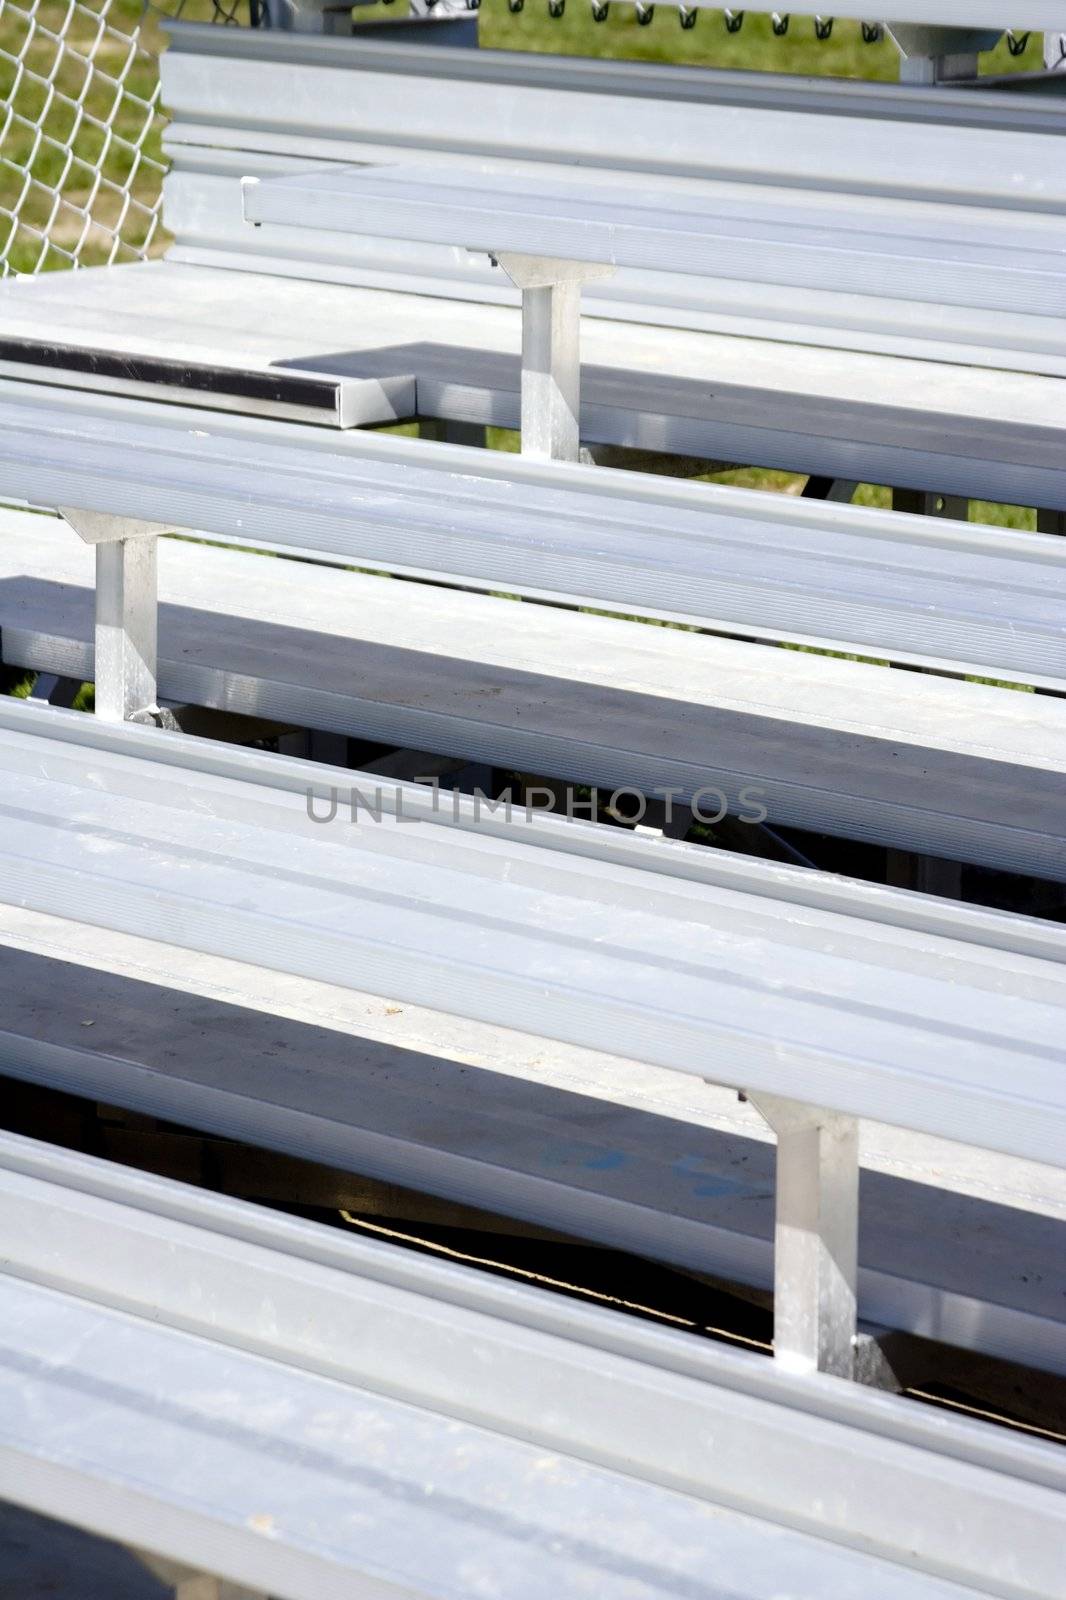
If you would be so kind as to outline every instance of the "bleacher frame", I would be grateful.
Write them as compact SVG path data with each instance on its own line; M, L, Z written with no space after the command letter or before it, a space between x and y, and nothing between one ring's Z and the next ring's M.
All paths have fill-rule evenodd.
M0 702L3 898L57 922L311 978L731 1086L749 1098L778 1138L775 1362L697 1345L324 1229L1 1134L3 1485L21 1503L147 1545L286 1600L455 1592L565 1597L619 1582L642 1599L724 1593L706 1552L728 1571L729 1600L760 1600L788 1585L818 1600L880 1595L1051 1600L1060 1577L1062 1454L840 1379L857 1376L858 1117L1061 1164L1066 1105L1060 1055L1066 933L1049 923L649 837L533 814L517 820L460 796L442 814L435 791L163 731L156 640L158 536L174 528L481 589L738 633L771 642L882 652L898 665L1016 678L1056 696L1066 687L1061 551L1043 537L765 498L579 464L493 458L455 443L372 438L344 426L413 416L498 422L504 385L479 384L446 404L449 378L405 369L335 380L254 361L190 359L181 323L206 277L288 285L298 307L321 292L365 306L397 270L420 303L496 314L491 267L373 240L351 269L327 239L318 253L238 238L237 181L250 166L359 158L361 132L329 125L352 41L275 33L176 29L168 79L181 97L170 261L116 275L192 289L178 319L169 377L138 333L102 353L120 368L133 356L124 395L86 339L27 338L20 319L46 315L63 293L3 291L0 490L61 511L97 557L95 637L4 620L3 658L67 675L92 671L98 714ZM802 187L826 159L842 192L1053 210L1062 198L1033 153L1053 151L1066 123L1054 101L972 92L769 84L690 74L660 101L670 162L678 162L681 106L725 125L740 105L753 132L744 180L766 183L773 133L805 111ZM847 442L804 456L836 478L880 460L893 487L952 496L1016 488L1062 522L1061 423L1033 421L1066 369L1054 318L955 321L949 361L1009 386L1021 411L1013 457L987 478L988 441L1011 429L1000 411L980 438L964 408L944 449L912 476L920 418L890 475L886 459ZM552 79L620 121L668 79L657 69L481 61L473 53L367 40L359 45L369 147L428 138L436 109L431 93L400 132L380 112L405 78L521 107L493 160L542 161L538 109ZM867 319L815 287L773 313L744 287L680 306L654 278L614 299L592 292L596 317L658 330L767 338L798 355L814 324L888 373L928 354L936 306L890 331L893 305ZM1048 820L1061 753L1016 764L1002 793L1025 799L1028 837L1010 840L1019 818L909 818L896 842L951 845L1014 868L1061 868L1062 834ZM246 111L264 69L300 68L289 148ZM71 1088L87 1056L29 1050L12 1075ZM839 126L893 128L894 149L862 175ZM373 794L361 828L316 827L344 784ZM268 414L225 418L187 404L214 386ZM900 151L936 146L931 174L915 163L901 184ZM613 412L602 443L646 446ZM216 670L211 695L233 713L232 681ZM669 165L642 145L634 162L653 177ZM1031 719L1056 735L1058 704Z

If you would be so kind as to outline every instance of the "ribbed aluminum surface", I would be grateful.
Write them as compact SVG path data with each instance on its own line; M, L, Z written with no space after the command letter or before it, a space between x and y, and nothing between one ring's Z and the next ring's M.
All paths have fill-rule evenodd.
M933 658L1006 678L1066 680L1066 548L1047 538L703 485L678 483L568 464L523 463L499 454L400 438L369 438L280 423L224 420L215 414L132 401L73 399L61 390L27 395L24 384L0 383L0 493L42 504L81 507L300 549L314 548L356 564L450 575L488 589L511 590L740 632L855 648L872 655Z
M468 165L441 170L408 166L328 170L259 179L244 186L244 214L249 222L405 239L494 252L506 251L653 271L741 279L793 287L1012 311L1021 303L1029 311L1060 318L1066 311L1066 227L1059 218L1005 212L989 234L990 216L935 206L905 208L854 196L703 197L636 186L621 190L593 176L568 181L518 171L509 175Z
M857 1600L864 1595L953 1600L977 1594L1049 1600L1056 1596L1064 1471L1057 1449L837 1381L788 1377L764 1359L479 1274L7 1135L0 1142L0 1216L12 1248L0 1287L0 1463L14 1498L77 1519L89 1508L101 1530L161 1549L184 1537L183 1557L289 1598L479 1595L524 1600L614 1592L638 1600Z
M1064 127L1060 104L1000 93L955 94L891 84L830 83L763 74L710 72L673 65L544 57L534 53L478 52L368 40L287 36L179 26L162 61L163 100L176 116L168 141L191 156L195 147L241 149L256 172L256 154L270 149L293 172L296 161L412 161L416 150L434 164L476 160L540 163L614 171L623 189L640 173L653 181L724 180L986 205L1032 204L1052 210L1065 189L1055 141ZM264 106L264 81L278 90L278 101ZM263 63L283 63L273 80L264 80Z
M523 175L565 178L581 168L625 199L628 189L684 190L708 210L738 197L819 201L835 191L847 204L876 197L879 229L905 236L908 205L927 200L935 210L985 209L984 239L999 238L1018 207L1059 211L1065 198L1059 149L1066 113L1059 97L971 89L946 95L937 88L538 55L532 52L471 51L377 38L342 39L177 25L162 64L166 103L175 115L166 142L174 163L166 196L172 261L388 289L482 304L514 295L484 258L444 246L242 223L239 179L299 168L424 163L441 170L474 160L501 174L520 164ZM631 270L587 287L583 300L589 315L787 341L781 360L800 390L815 347L888 352L1031 372L1062 372L1062 326L1017 304L997 313L731 279ZM914 459L894 467L868 457L864 478L1025 504L1034 483L956 484L944 462L927 476ZM737 439L732 459L794 467L777 452L765 457ZM856 475L820 459L795 468ZM888 399L883 381L863 391Z
M340 1031L335 988L313 1021L277 1015L277 1004L299 981L123 936L96 933L90 966L0 946L0 984L6 995L0 1032L0 1073L333 1169L315 1195L321 1205L359 1204L367 1177L764 1291L773 1290L774 1151L725 1091L631 1063L349 992L349 1030ZM919 1163L912 1134L879 1126L865 1132L859 1306L862 1320L1066 1377L1066 1320L1057 1283L1044 1270L1061 1248L1066 1212L1066 1173L986 1152L924 1139ZM192 967L228 984L225 1003L179 987ZM107 970L118 940L136 949L136 981ZM46 918L48 932L76 952L85 929ZM0 906L4 940L34 916ZM220 1189L232 1193L228 1155L221 1155ZM583 1094L582 1061L603 1093ZM119 1130L115 1160L127 1149ZM973 1241L960 1257L957 1239Z
M160 694L167 699L474 760L585 784L673 790L689 800L705 785L721 790L735 811L746 808L739 792L752 787L774 822L1066 881L1066 704L1057 699L832 658L439 587L406 584L308 561L292 563L170 539L160 544ZM59 520L10 511L0 516L0 581L3 659L8 665L93 680L93 553Z
M649 839L604 837L608 830L563 820L435 815L425 789L385 795L381 819L311 821L305 795L313 784L327 813L330 770L244 752L205 749L196 741L14 704L0 707L3 831L0 841L0 893L11 903L395 997L750 1089L761 1089L1035 1159L1061 1163L1066 1125L1064 929ZM339 771L331 780L346 787L361 780Z

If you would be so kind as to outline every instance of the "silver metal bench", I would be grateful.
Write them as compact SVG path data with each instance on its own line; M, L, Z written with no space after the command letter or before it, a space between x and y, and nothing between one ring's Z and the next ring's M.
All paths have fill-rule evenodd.
M763 495L401 438L374 438L258 419L228 420L207 412L121 399L89 404L60 390L36 392L0 383L0 492L59 507L97 553L97 675L101 712L115 718L150 713L156 698L156 536L168 526L271 542L294 551L318 550L350 564L404 571L763 638L783 639L1055 687L1066 683L1066 547L1037 535L955 526L907 516Z
M733 75L237 30L179 28L164 59L165 95L173 110L166 215L177 239L166 261L82 274L79 281L14 283L0 291L0 354L9 373L114 392L118 385L251 410L305 404L321 419L373 424L417 411L453 422L516 421L518 326L498 273L462 252L374 238L354 250L351 235L308 237L268 224L253 232L241 220L239 177L347 163L425 162L445 169L472 158L498 171L518 165L532 177L595 169L599 181L684 188L707 202L775 189L800 201L830 190L845 203L988 211L998 229L1016 201L1019 170L1040 186L1035 202L1054 208L1064 106L981 91L958 96L878 85L744 85ZM682 280L641 269L587 291L586 361L605 370L598 393L590 372L585 439L1020 503L1062 504L1060 375L1066 368L1061 320L1014 307L996 312L704 277ZM411 108L401 139L392 131L398 102Z
M627 268L692 278L717 277L789 288L824 288L849 296L878 293L901 302L931 301L969 311L1010 311L1022 299L1031 313L1056 320L1066 317L1066 226L1060 218L1031 211L1004 214L994 228L988 213L951 215L941 207L828 198L720 198L709 211L705 197L667 186L625 190L587 178L543 179L522 172L492 173L471 165L440 170L413 167L355 168L244 181L245 220L323 234L379 235L417 243L449 245L487 254L522 292L522 450L538 456L578 460L581 434L579 334L581 285Z
M145 1157L173 1176L208 1171L218 1192L348 1210L420 1236L436 1226L471 1229L491 1257L503 1232L550 1229L546 1258L571 1263L579 1240L734 1285L737 1295L773 1290L774 1151L758 1115L730 1091L598 1052L584 1051L359 992L294 980L94 928L90 943L79 925L0 906L0 976L6 995L0 1035L0 1072L33 1088L55 1090L107 1108L92 1123L95 1153L119 1161ZM927 1390L940 1381L992 1403L1002 1397L1002 1362L1010 1362L1011 1408L1018 1419L1053 1431L1062 1416L1046 1374L1066 1378L1066 1318L1057 1275L1048 1271L1066 1235L1066 1172L870 1123L859 1123L861 1175L857 1313L863 1325L856 1369L865 1380Z
M499 814L475 798L444 803L417 785L370 789L350 774L54 710L0 703L4 898L16 905L344 986L351 986L745 1089L778 1135L775 1353L787 1366L850 1373L854 1357L859 1115L1035 1160L1060 1162L1065 1114L1061 1052L1065 932L1051 925L554 819Z
M253 950L264 970L378 984L385 993L744 1088L778 1136L776 1370L562 1308L290 1222L6 1138L0 1157L5 1254L0 1453L6 1491L39 1510L79 1518L293 1600L348 1593L440 1595L472 1582L484 1592L575 1595L627 1583L635 1594L719 1598L707 1557L716 1558L736 1600L794 1590L807 1597L985 1594L1051 1600L1059 1574L1060 1462L1050 1451L812 1376L853 1371L856 1306L857 1116L870 1115L1041 1161L1062 1159L1062 929L558 822L440 815L425 792L404 788L361 828L316 826L305 810L359 777L10 703L0 706L2 896L46 915L244 961ZM556 477L422 443L356 440L306 423L387 420L421 403L405 369L337 374L321 348L280 374L262 343L252 383L235 345L222 362L190 363L179 324L147 357L127 326L119 382L187 398L190 380L227 407L260 406L300 420L260 422L115 398L113 323L96 306L103 351L78 336L60 353L48 327L4 347L7 492L60 505L99 554L95 670L104 717L150 716L157 699L155 537L169 523L276 543L516 589L821 643L889 638L889 653L948 667L991 665L1061 688L1061 574L1055 552L1027 537L921 531L903 518L840 519L837 507L783 507L757 578L743 543L767 508L576 468ZM1005 380L987 423L1010 411L1034 453L1007 463L1042 505L1061 506L1049 440L1028 433L1056 391L1047 373ZM999 322L990 364L1011 367L1027 337L1050 369L1063 355L1015 319ZM589 535L612 538L624 560L605 573L590 538L542 542L578 505ZM105 297L177 280L166 262L157 274L99 275ZM273 272L215 272L234 302L268 288ZM652 560L624 542L627 516L663 526ZM491 550L518 494L526 520L521 536ZM49 295L11 294L16 317L36 318ZM305 76L292 104L301 116L324 86ZM909 598L917 571L923 586L924 622ZM979 133L981 107L951 124ZM684 554L705 549L694 580Z
M0 1210L7 1242L0 1286L0 1454L5 1492L22 1504L83 1523L289 1600L408 1596L438 1600L468 1592L530 1600L618 1591L649 1600L767 1600L786 1591L802 1600L843 1600L871 1589L887 1600L962 1600L963 1594L1042 1600L1057 1596L1064 1478L1061 1452L1048 1444L828 1380L796 1380L757 1357L387 1247L6 1135L0 1138Z
M670 790L682 806L700 794L704 814L753 812L742 791L767 811L769 823L834 832L888 846L1063 881L1066 877L1066 824L1060 799L1066 778L1066 707L1057 699L721 638L420 584L397 587L379 577L167 539L160 543L157 695L166 704L197 706L408 747L583 784L628 787L647 797ZM81 682L98 677L94 656L94 555L61 521L10 511L0 517L0 655L6 664Z

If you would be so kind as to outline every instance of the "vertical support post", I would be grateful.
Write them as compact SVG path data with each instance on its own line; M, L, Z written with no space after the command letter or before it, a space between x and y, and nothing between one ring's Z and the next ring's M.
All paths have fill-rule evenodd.
M96 547L96 714L110 722L159 722L160 712L155 696L155 678L158 596L156 546L166 525L73 506L60 506L59 514L85 543Z
M886 880L889 886L956 900L962 899L962 863L948 859L889 848L886 853L887 861Z
M979 75L979 58L976 52L961 52L963 53L920 56L902 56L900 66L900 82L920 86L930 86L958 81L971 81Z
M568 282L522 289L521 453L543 458L577 461L580 447L580 282Z
M994 48L1001 30L945 26L921 23L904 24L888 21L888 30L901 53L900 82L916 85L930 85L977 79L979 70L979 52Z
M752 1102L777 1136L774 1266L774 1357L788 1370L802 1372L820 1371L851 1379L855 1365L858 1234L858 1127L856 1118L771 1094L751 1096Z
M966 497L954 495L942 495L920 490L892 488L892 506L894 510L911 514L965 521L969 519L969 501Z
M150 720L157 710L157 542L155 538L119 539L96 545L95 678L96 714L109 721Z
M614 268L606 265L503 253L494 258L522 294L521 424L521 453L540 459L580 460L580 298L582 282L611 276Z
M50 705L68 709L72 708L82 686L81 680L59 675L39 673L29 699L43 701Z
M264 0L271 29L303 33L351 35L352 27L351 10L343 6L340 0Z
M95 644L95 712L106 720L152 722L160 719L157 697L157 539L166 529L164 525L80 508L59 507L60 514L84 542L96 547Z
M835 478L823 475L811 474L801 493L801 497L845 504L851 503L858 487L858 481Z

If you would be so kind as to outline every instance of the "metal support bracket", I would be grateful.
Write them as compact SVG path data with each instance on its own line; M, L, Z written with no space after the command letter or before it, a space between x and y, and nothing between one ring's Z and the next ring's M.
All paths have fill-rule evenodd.
M419 419L418 426L419 438L477 448L487 448L487 429L485 424L452 419L426 417Z
M943 518L949 520L968 521L970 501L965 496L939 494L931 492L894 487L892 491L892 509L909 514Z
M761 1094L749 1098L777 1137L774 1261L774 1356L785 1369L802 1372L820 1371L851 1379L855 1374L858 1229L858 1119L783 1097Z
M50 705L68 709L72 708L82 685L80 679L47 673L38 673L36 682L29 696L33 700L43 701Z
M580 297L582 283L612 276L613 266L507 253L492 257L522 293L521 428L521 453L541 458L577 461L580 455Z
M106 720L158 723L162 719L157 699L157 537L167 530L159 524L66 507L59 513L81 538L96 547L95 632L95 713Z
M905 24L889 22L886 27L901 53L900 82L923 85L973 80L979 75L979 53L993 49L1001 35L1002 29L957 28L925 24Z
M834 503L851 504L859 485L857 480L849 480L811 474L801 493L802 498L821 500Z

